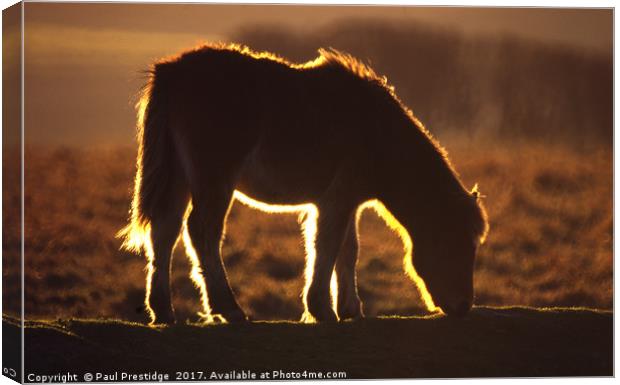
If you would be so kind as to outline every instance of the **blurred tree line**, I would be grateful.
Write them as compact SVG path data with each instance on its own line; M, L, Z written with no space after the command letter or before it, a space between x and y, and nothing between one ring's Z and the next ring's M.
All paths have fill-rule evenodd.
M249 26L238 31L232 40L248 45L256 50L268 50L295 62L302 62L315 58L318 47L331 47L351 54L373 67L378 74L386 75L400 97L426 125L431 131L440 135L445 132L508 138L571 142L575 144L591 143L611 145L613 130L613 65L612 54L580 50L574 47L554 45L504 36L465 35L458 32L416 24L390 24L375 20L357 20L342 23L309 33L298 33L282 27L269 25Z

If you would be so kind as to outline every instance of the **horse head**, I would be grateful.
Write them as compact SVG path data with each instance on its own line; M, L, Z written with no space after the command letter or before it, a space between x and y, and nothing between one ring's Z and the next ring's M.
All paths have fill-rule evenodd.
M462 204L453 208L447 213L442 214L441 220L431 221L428 227L420 228L414 235L414 244L411 262L418 276L422 278L433 303L449 316L464 316L472 308L474 296L473 276L475 259L478 248L484 241L488 228L485 210L480 201L481 196L476 185L473 190L467 194L466 199Z

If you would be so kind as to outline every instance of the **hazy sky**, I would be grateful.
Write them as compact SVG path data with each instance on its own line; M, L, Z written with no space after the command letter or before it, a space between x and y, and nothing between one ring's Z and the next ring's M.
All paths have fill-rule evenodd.
M134 31L199 34L204 37L225 37L241 26L259 23L275 23L302 30L312 30L342 19L359 18L376 18L424 22L474 33L508 33L536 39L562 42L600 49L609 49L612 41L612 11L603 9L515 8L420 7L410 6L299 6L277 5L213 5L191 4L61 4L29 3L26 18L28 22L53 24L90 29L114 29Z
M165 4L80 4L26 3L25 15L26 93L26 136L31 142L49 141L57 143L106 143L128 141L133 135L134 114L132 97L143 82L139 72L155 59L171 54L205 40L225 40L241 27L259 24L275 24L304 31L315 31L344 19L369 18L398 22L423 23L473 34L497 35L510 34L530 39L573 46L578 49L610 53L612 48L613 15L611 10L599 10L480 8L435 8L387 6L294 6Z

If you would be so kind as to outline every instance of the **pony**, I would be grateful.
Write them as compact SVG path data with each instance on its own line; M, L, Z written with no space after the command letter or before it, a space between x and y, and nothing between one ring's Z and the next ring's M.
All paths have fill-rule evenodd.
M447 153L399 98L385 77L378 76L371 68L350 55L333 49L319 49L317 58L304 64L294 64L272 53L254 51L246 46L220 43L204 45L152 64L138 104L137 140L138 144L137 168L129 224L119 233L125 249L147 255L145 303L152 325L175 323L170 291L171 252L181 237L193 266L191 277L200 291L204 317L234 323L248 320L230 287L221 254L227 215L234 199L269 212L300 211L306 250L303 322L326 322L364 317L355 273L359 244L358 223L362 210L372 207L403 240L405 270L416 285L428 310L459 316L466 314L473 303L473 275L475 256L488 231L487 217L476 186L468 192L448 159Z

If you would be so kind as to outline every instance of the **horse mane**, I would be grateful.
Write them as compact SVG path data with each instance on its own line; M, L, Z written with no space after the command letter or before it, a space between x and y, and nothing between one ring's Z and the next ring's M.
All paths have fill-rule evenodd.
M329 67L338 68L351 75L387 91L390 96L396 101L407 115L424 134L429 137L435 146L442 154L446 160L448 159L446 151L426 128L415 116L411 109L405 105L396 93L394 86L388 82L388 78L383 75L379 75L368 65L350 54L332 47L324 48L318 48L316 58L302 63L295 63L273 52L254 50L246 45L238 43L212 42L204 42L194 48L175 55L164 58L158 61L155 66L180 60L185 57L208 51L226 51L233 54L237 54L260 60L266 60L283 65L292 69L303 70L315 69L321 67Z
M387 88L394 88L388 84L387 77L377 75L373 69L358 59L349 54L330 47L329 49L321 48L318 49L319 57L308 63L312 63L318 60L320 64L325 66L329 65L338 66L350 73L360 78L380 85Z
M317 57L303 63L295 63L275 53L267 51L260 51L254 50L246 45L237 43L209 42L205 42L189 50L180 53L182 54L165 57L156 62L155 66L180 60L186 57L208 51L225 51L233 54L237 54L260 60L267 60L281 64L291 68L300 70L317 68L324 66L337 66L357 77L385 87L393 92L394 87L388 84L387 77L378 75L372 68L360 60L349 54L331 47L327 48L319 48Z

